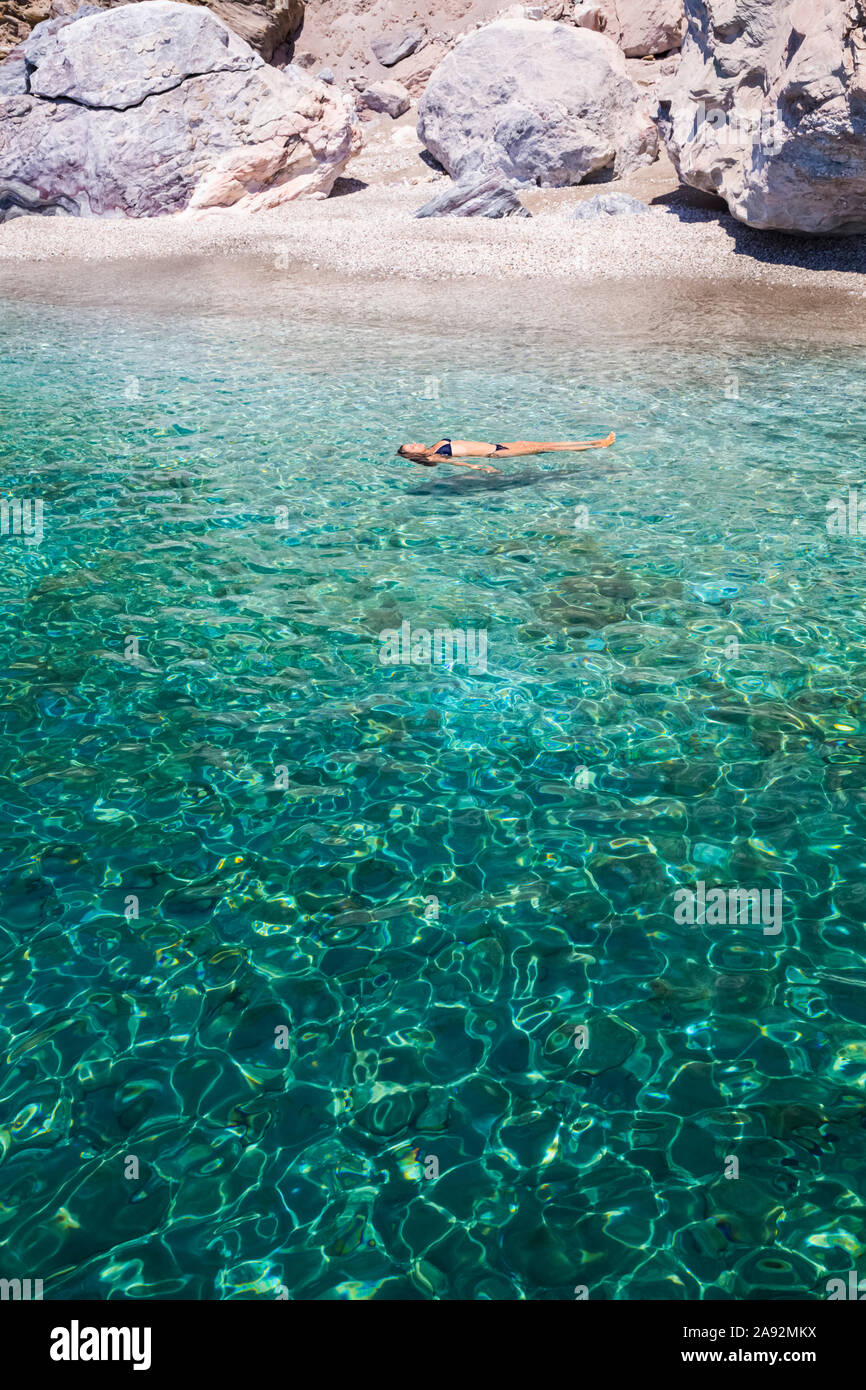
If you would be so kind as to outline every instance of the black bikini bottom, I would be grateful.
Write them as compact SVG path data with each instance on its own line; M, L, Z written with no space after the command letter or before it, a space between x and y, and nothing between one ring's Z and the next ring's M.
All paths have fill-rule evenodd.
M437 455L448 457L452 457L451 440L445 440L441 446L435 451ZM495 451L499 451L506 448L507 446L503 444L497 444L495 447Z

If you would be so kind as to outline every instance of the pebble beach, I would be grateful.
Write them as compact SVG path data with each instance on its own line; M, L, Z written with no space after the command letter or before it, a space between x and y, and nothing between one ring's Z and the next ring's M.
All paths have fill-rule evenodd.
M153 261L220 257L257 259L308 278L331 273L354 280L446 282L475 279L498 281L701 281L819 289L866 295L866 247L861 237L813 238L749 230L703 194L680 186L673 166L664 154L656 163L614 183L520 191L531 218L414 218L414 212L450 181L424 162L411 111L395 123L385 116L366 125L364 150L349 165L328 199L299 200L276 210L249 216L228 212L184 213L170 217L119 220L22 216L0 226L0 269L4 263ZM647 214L573 222L574 208L609 188L631 195L647 205Z

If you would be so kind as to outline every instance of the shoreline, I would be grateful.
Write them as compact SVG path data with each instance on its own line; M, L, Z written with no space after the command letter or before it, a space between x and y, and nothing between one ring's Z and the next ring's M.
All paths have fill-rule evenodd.
M636 349L653 346L711 351L715 343L738 344L745 350L758 343L799 350L866 345L865 281L844 287L820 281L803 287L782 282L722 279L708 275L522 279L480 276L460 280L351 276L297 263L280 270L266 254L227 254L223 246L219 254L175 253L152 259L130 258L0 262L0 296L6 303L80 313L118 312L141 318L187 320L226 317L255 322L282 318L288 330L295 324L344 324L347 332L448 340L496 356L527 352L542 361L546 350L559 352L564 344L582 348L626 342Z
M530 219L453 218L415 219L412 212L436 189L400 188L338 192L326 200L297 202L275 212L183 214L153 219L86 219L24 215L0 225L0 266L65 262L159 261L213 255L280 261L285 270L302 267L374 280L459 280L508 275L515 280L690 279L740 283L763 281L789 286L866 288L866 237L811 238L749 229L726 213L695 206L692 198L670 195L665 205L651 204L645 216L622 216L589 223L575 223L568 215L578 203L607 190L627 193L626 181L567 189L529 191L523 201L537 210Z
M533 216L523 219L448 218L416 219L412 214L451 181L427 161L415 129L414 110L395 121L383 116L365 125L365 146L347 167L328 199L299 200L272 211L249 214L232 212L186 213L155 219L87 219L26 215L0 224L0 281L5 284L25 267L44 267L85 268L223 261L257 263L297 286L330 277L355 284L448 285L459 294L478 281L535 290L546 283L586 288L595 284L688 282L732 291L743 286L819 291L866 298L866 236L814 238L751 230L706 195L681 184L667 155L619 180L557 188L521 188L518 195ZM579 204L607 191L627 194L646 205L647 214L576 222L571 215Z

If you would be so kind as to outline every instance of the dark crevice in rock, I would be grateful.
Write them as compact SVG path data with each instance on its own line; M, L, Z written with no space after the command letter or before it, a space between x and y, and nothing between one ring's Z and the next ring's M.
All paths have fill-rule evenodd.
M804 42L805 35L793 29L790 33L786 50L785 59L786 66L790 66L790 64Z
M781 95L778 104L778 109L789 125L795 125L808 116L812 115L837 99L833 93L818 96L799 86L792 86Z
M71 97L58 95L50 96L32 91L30 84L30 72L27 77L27 91L35 99L61 105L69 105L92 111L106 111L123 112L140 108L148 101L155 97L165 95L182 87L186 82L202 77L207 77L225 73L240 73L253 71L254 64L246 68L231 66L213 68L199 72L186 74L170 86L162 88L157 92L148 92L139 100L120 106L108 104L95 104ZM36 65L31 65L31 73L37 71Z
M746 28L745 21L736 16L728 21L712 24L712 31L715 38L720 44L729 44L742 37Z

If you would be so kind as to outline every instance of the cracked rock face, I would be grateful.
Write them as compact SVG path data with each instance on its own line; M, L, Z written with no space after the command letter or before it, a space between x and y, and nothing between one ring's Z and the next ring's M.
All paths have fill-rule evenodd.
M77 15L41 24L0 68L0 189L29 190L34 210L59 206L80 216L143 217L207 208L265 209L303 195L325 196L361 141L349 102L337 91L293 67L274 70L209 10L165 0L147 1L100 12L87 5Z
M658 136L643 96L627 75L624 55L612 40L589 29L568 27L557 22L516 19L496 22L465 37L433 72L419 107L418 135L424 145L456 180L481 171L498 170L510 178L552 186L577 184L589 175L609 168L618 176L657 158Z
M660 93L660 122L666 145L684 183L725 198L732 215L753 227L811 233L866 232L866 6L862 0L686 0L687 32L678 73Z

